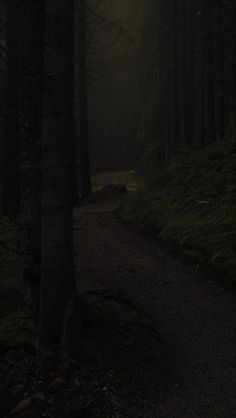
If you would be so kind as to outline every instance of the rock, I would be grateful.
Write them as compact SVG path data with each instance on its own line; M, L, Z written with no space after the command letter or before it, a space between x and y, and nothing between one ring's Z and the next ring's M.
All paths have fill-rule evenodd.
M23 411L28 407L31 405L31 399L30 397L22 399L18 404L17 404L15 408L13 408L10 412L10 416L15 415Z
M108 184L103 188L101 192L106 195L109 196L116 196L127 192L127 189L125 185L121 184Z
M52 392L56 392L60 390L64 387L65 387L66 383L64 379L62 377L58 377L56 378L52 381L50 385L50 389Z

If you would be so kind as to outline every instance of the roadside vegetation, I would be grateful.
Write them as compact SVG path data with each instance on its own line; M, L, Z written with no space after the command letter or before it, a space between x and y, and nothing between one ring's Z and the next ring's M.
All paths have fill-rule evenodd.
M132 194L120 209L120 217L123 222L145 232L178 248L181 253L201 265L209 266L221 274L225 275L231 280L235 279L236 266L235 241L235 169L236 165L235 144L230 141L222 144L214 144L203 150L194 152L183 151L179 153L163 171L157 168L155 151L147 154L137 171L143 180L142 185L138 191ZM145 171L146 176L142 177Z

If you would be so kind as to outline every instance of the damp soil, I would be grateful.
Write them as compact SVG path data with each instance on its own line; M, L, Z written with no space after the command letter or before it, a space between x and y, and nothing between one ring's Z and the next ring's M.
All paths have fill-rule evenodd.
M163 355L154 365L146 360L145 369L146 379L142 381L143 407L138 415L135 396L136 384L140 384L140 376L136 376L126 392L129 405L127 413L123 413L122 417L139 416L147 418L158 417L176 417L235 418L235 294L233 289L223 287L213 276L198 270L198 266L189 265L171 254L159 244L144 238L121 224L117 218L116 211L122 200L128 197L123 196L80 208L75 211L77 244L76 257L78 275L82 280L89 277L101 285L116 292L138 309L140 313L151 321L159 336ZM160 381L165 376L165 383ZM163 373L162 365L167 373Z
M126 418L131 417L154 418L187 418L192 417L235 418L235 316L234 293L232 289L222 287L218 281L170 254L161 244L153 242L122 225L117 218L117 207L128 196L124 195L87 204L75 209L74 216L75 267L78 291L78 304L83 323L83 344L74 346L73 362L63 369L53 368L44 373L35 366L34 352L24 345L6 350L0 359L1 379L0 416L26 418Z

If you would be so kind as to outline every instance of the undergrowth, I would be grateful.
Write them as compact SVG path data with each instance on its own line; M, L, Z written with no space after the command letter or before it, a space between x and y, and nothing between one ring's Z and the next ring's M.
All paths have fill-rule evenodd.
M235 173L236 161L235 144L226 141L223 145L215 144L202 151L191 152L185 151L176 156L165 170L161 171L151 163L147 169L143 187L131 196L120 209L120 217L123 222L143 231L147 231L156 237L172 244L180 250L183 255L188 257L200 264L211 266L215 270L233 280L235 279L236 266L235 225L236 214L235 209Z
M21 277L22 277L22 257L19 246L19 230L18 226L6 217L0 219L0 285L1 289L0 296L0 353L8 348L16 346L20 346L28 343L31 338L31 334L29 320L26 320L24 313L24 288Z

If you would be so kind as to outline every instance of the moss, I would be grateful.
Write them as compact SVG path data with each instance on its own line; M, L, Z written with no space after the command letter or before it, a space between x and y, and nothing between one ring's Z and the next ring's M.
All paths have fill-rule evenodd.
M236 270L235 237L235 221L236 217L235 208L235 170L236 162L235 145L229 142L222 145L213 145L205 150L192 153L184 152L175 157L169 166L161 173L156 169L155 175L152 168L149 176L147 170L145 185L142 189L131 195L130 199L120 208L120 217L123 222L134 226L138 229L144 230L161 239L178 247L182 253L200 263L209 265L234 280Z

